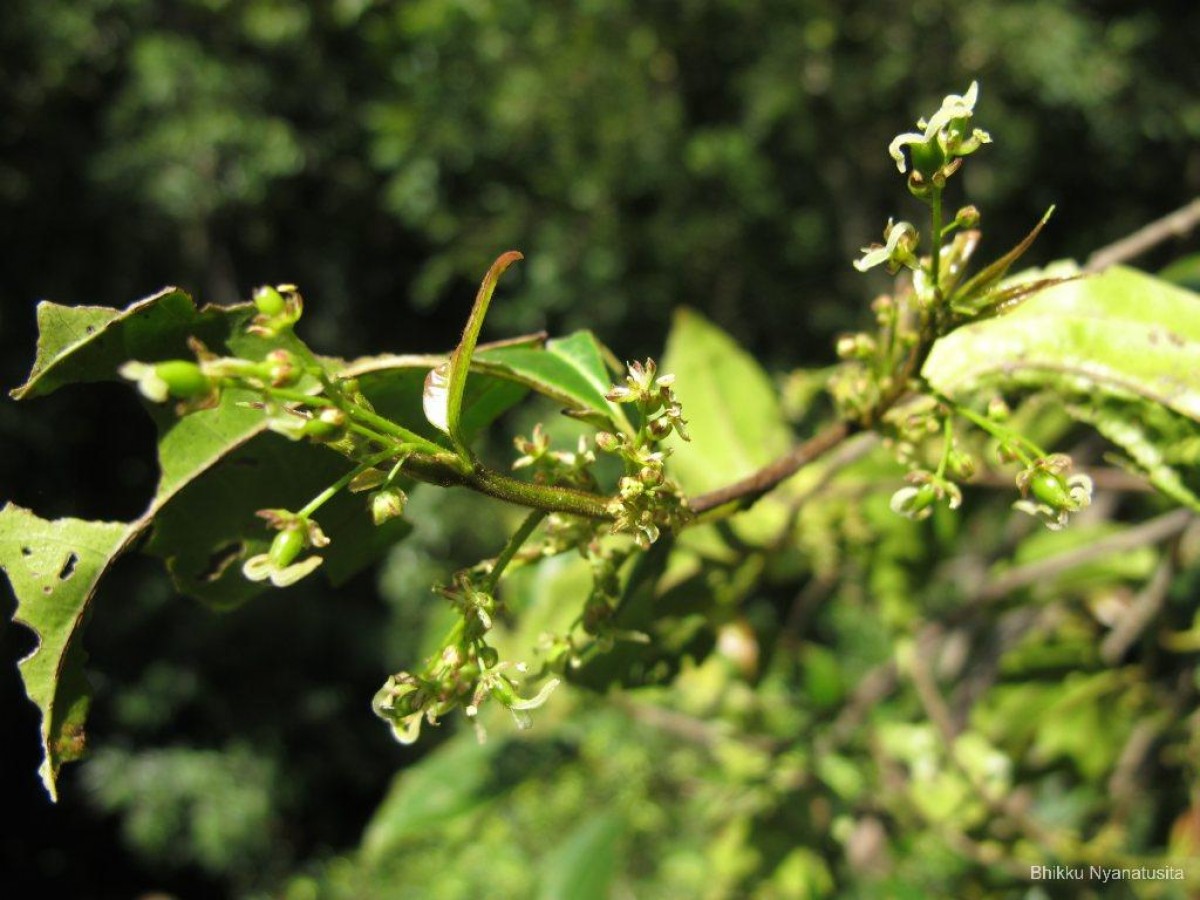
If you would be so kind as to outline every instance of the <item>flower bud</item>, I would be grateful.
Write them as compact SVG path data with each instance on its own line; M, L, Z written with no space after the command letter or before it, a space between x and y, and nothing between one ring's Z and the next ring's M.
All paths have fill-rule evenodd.
M159 363L155 367L155 375L166 385L171 396L180 399L192 399L203 396L212 390L212 383L196 363L182 360L176 360Z
M381 525L390 520L399 517L403 514L407 500L406 494L398 488L388 488L383 490L376 491L369 495L369 502L372 519L376 526Z
M672 429L672 423L670 419L666 417L660 417L650 421L646 427L652 439L658 441L663 439L669 435Z
M494 647L488 646L479 647L478 654L478 659L481 666L489 669L495 667L499 661L499 656L498 652Z
M308 421L303 428L303 435L317 442L326 443L338 440L345 435L347 424L346 416L341 410L330 407L322 410L317 417Z
M961 227L966 228L973 228L979 223L981 216L978 208L973 205L968 205L959 209L956 215L956 220Z
M664 477L661 467L651 466L643 466L639 472L639 480L648 487L655 487L662 484Z
M892 511L912 520L917 521L927 518L932 512L932 507L939 497L939 493L935 485L927 482L919 486L910 486L899 489L893 495L890 502L890 507Z
M273 387L291 387L299 381L301 375L301 371L293 354L283 349L276 349L267 355L266 364L269 381Z

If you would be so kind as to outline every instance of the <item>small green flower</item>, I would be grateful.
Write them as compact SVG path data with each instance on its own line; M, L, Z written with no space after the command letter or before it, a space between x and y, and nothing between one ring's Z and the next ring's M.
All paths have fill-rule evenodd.
M948 507L953 510L959 508L962 502L961 490L953 483L928 472L918 471L909 474L906 478L911 484L896 491L891 498L890 507L893 512L915 521L920 521L929 517L932 513L934 505L943 499L948 498Z
M628 373L625 379L625 384L614 386L605 396L609 401L622 404L636 402L644 404L651 410L657 409L661 404L670 402L672 398L671 391L675 378L674 374L657 375L657 363L652 359L648 359L643 363L634 361L627 364Z
M271 337L290 330L301 317L303 310L303 301L296 286L291 284L282 284L274 287L264 286L255 290L253 297L258 312L246 330L250 333L266 337Z
M266 520L270 526L279 530L268 552L250 557L243 565L243 574L248 580L257 581L269 580L275 587L285 587L295 583L312 572L322 564L322 558L316 555L297 561L300 552L308 547L323 547L329 545L329 540L316 522L286 510L266 509L258 511L257 515Z
M474 718L482 704L489 696L510 710L518 729L525 730L531 726L531 718L528 711L542 706L560 683L560 678L550 678L533 697L526 699L521 698L517 690L517 683L502 672L509 668L513 668L518 672L524 674L527 669L524 663L499 662L480 677L470 702L466 705L464 710L468 717Z
M878 265L885 265L889 273L894 274L902 267L913 269L920 267L915 252L919 239L919 233L914 225L906 221L894 222L890 218L884 232L885 245L876 244L862 248L863 257L852 264L859 272L865 272Z
M982 129L969 127L978 95L978 82L972 82L965 95L948 95L944 99L941 107L928 121L922 118L917 123L920 133L909 132L897 136L889 145L889 155L895 160L899 172L906 173L908 161L904 153L907 148L915 173L927 180L932 179L940 171L945 175L951 174L946 169L954 165L954 160L971 154L983 144L992 142L990 135Z
M406 745L414 743L419 737L422 720L425 716L423 692L417 679L408 673L403 672L388 677L384 685L377 691L372 701L372 708L376 715L388 723L397 742Z
M1079 512L1090 505L1093 491L1093 482L1086 474L1069 474L1073 465L1071 458L1064 454L1053 454L1035 462L1017 475L1016 482L1023 498L1013 504L1013 508L1040 519L1051 531L1062 530L1067 525L1071 514Z

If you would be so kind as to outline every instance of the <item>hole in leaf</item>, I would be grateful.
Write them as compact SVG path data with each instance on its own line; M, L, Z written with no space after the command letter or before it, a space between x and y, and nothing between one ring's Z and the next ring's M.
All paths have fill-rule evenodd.
M84 332L88 335L94 334L96 330L94 325L87 325Z
M203 581L214 582L218 580L229 566L241 557L244 548L242 544L236 542L221 546L212 553L203 571L199 574L198 578Z
M74 572L78 559L77 553L71 552L64 562L58 576L60 580L68 580Z
M32 549L27 546L22 546L21 551L22 555L27 557L32 555Z
M42 589L43 594L48 595L52 593L53 589L50 585L45 585Z

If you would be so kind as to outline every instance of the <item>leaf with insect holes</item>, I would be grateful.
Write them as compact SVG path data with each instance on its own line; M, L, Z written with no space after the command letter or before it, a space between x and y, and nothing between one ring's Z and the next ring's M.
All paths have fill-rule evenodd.
M0 566L8 577L18 602L14 620L30 628L37 635L38 646L18 664L27 694L41 712L41 739L44 757L38 772L52 799L57 799L56 780L61 764L81 757L84 747L84 724L91 696L83 671L84 654L79 633L96 585L114 559L127 547L137 528L129 523L94 522L71 519L47 521L12 503L0 510Z

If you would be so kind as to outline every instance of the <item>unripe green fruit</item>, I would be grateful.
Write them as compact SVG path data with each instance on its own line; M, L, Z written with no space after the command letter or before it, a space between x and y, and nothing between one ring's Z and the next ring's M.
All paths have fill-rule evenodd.
M305 546L305 536L302 530L297 528L288 528L278 533L273 540L269 553L269 557L272 564L279 568L285 568L293 562Z
M205 395L212 389L212 382L203 372L197 364L182 359L160 363L155 368L155 373L167 386L171 396L181 399L191 399Z
M945 162L945 156L936 140L930 140L925 142L909 144L908 146L914 171L919 172L927 178L931 178Z
M254 293L254 303L259 312L266 316L276 316L285 311L286 302L281 294L274 287L264 286L257 289Z
M1056 510L1064 509L1070 502L1070 495L1066 485L1059 475L1043 470L1035 473L1030 479L1029 490L1037 500Z

